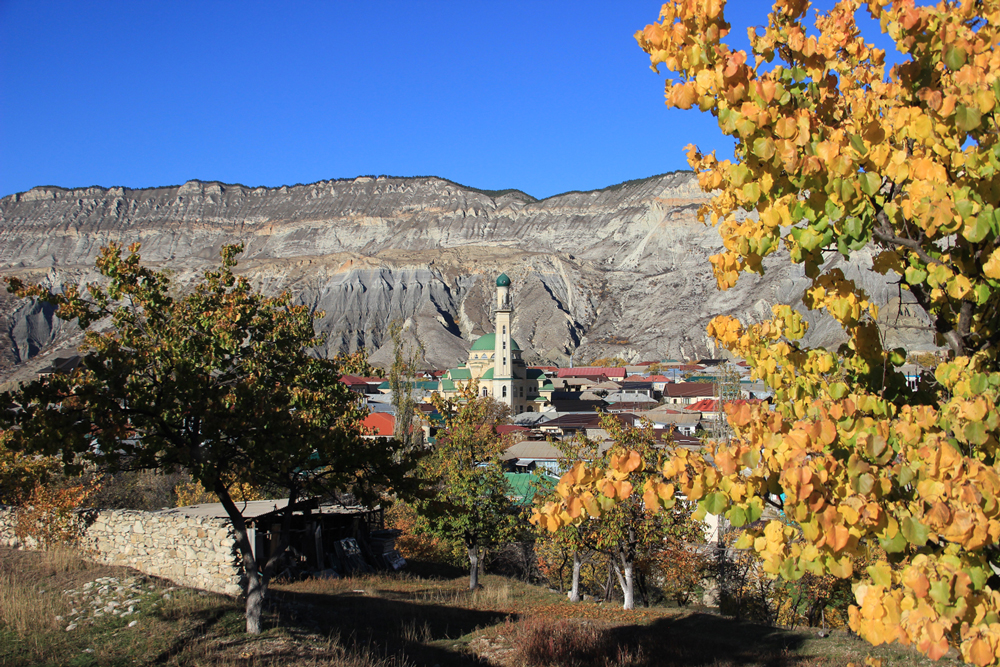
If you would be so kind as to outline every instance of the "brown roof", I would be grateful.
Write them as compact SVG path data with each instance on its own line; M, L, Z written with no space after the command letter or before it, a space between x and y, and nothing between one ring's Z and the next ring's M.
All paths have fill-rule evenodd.
M663 392L665 396L674 397L713 397L715 393L715 389L713 383L692 382L684 382L665 385Z

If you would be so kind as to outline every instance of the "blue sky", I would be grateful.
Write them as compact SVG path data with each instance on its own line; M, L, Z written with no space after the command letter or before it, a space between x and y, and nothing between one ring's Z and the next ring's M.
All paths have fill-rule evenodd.
M372 0L361 2L197 2L0 0L0 197L39 185L147 187L178 184L193 179L271 186L380 174L399 176L435 175L481 189L517 188L540 198L571 190L588 190L687 167L682 148L688 143L729 156L731 147L709 115L668 109L663 105L663 75L655 75L631 35L658 17L658 2L396 2ZM746 25L764 24L770 3L742 0L726 8L737 46L746 46Z

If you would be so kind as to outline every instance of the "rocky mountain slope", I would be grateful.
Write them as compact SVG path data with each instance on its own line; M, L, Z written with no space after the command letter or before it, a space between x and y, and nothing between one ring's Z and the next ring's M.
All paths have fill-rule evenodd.
M325 312L319 324L328 337L327 351L368 349L376 361L386 359L391 347L386 328L398 319L425 345L428 366L444 367L464 360L471 341L489 330L494 278L503 270L513 279L514 335L530 360L565 365L611 354L632 360L700 357L714 352L704 328L713 315L726 312L751 321L769 315L771 304L788 301L804 281L800 271L776 259L763 279L745 278L729 292L717 292L708 259L722 245L716 230L697 223L696 212L705 199L692 173L680 171L591 192L572 192L539 201L519 191L486 192L438 178L359 178L277 188L258 188L192 181L181 186L146 189L41 187L0 199L0 275L14 274L51 284L94 280L93 259L102 244L141 242L144 262L173 270L180 283L216 262L221 244L245 243L239 269L267 292L290 290L299 300ZM30 358L72 345L79 336L45 309L4 296L0 298L0 375L9 376ZM847 266L900 324L889 336L915 346L929 345L921 315L900 304L898 291L866 268L871 261L862 254ZM829 322L816 321L811 334L817 342L833 343L843 334Z

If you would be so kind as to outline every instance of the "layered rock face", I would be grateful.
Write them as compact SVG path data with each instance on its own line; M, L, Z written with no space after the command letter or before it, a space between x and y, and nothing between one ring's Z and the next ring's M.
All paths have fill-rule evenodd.
M566 365L613 354L630 360L701 357L715 351L704 330L712 316L726 312L747 321L769 316L771 304L790 301L805 282L800 271L776 257L763 278L745 277L735 289L718 293L707 258L722 246L716 230L699 224L695 213L705 199L692 173L680 171L591 192L573 192L538 201L519 191L485 192L437 178L360 178L278 188L258 188L192 181L181 186L139 190L38 188L0 200L0 272L54 285L94 281L93 261L101 245L140 242L145 263L171 269L182 285L217 263L219 247L230 242L246 245L238 268L267 293L289 290L298 300L324 312L318 324L327 337L325 353L366 348L377 362L391 355L388 325L398 319L424 345L428 366L445 367L465 359L471 340L489 331L494 277L504 270L513 280L514 335L530 361ZM0 342L0 372L10 378L29 358L78 341L74 328L54 320L49 310L4 296L0 301L4 340ZM929 345L929 338L916 335L927 322L903 300L889 313L905 324L890 335L912 346ZM882 277L868 271L870 257L860 256L846 266L882 304L901 297ZM843 335L833 323L815 320L811 334L816 342L833 344Z

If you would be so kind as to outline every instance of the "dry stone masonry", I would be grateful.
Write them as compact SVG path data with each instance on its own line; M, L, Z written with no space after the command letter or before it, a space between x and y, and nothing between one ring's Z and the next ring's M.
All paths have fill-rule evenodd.
M130 567L145 574L164 578L180 585L233 596L241 593L240 561L235 548L235 535L228 519L187 516L177 510L150 512L127 510L102 510L82 513L83 534L80 547L94 560L112 565ZM0 545L31 549L32 543L22 544L15 535L14 508L0 507Z

